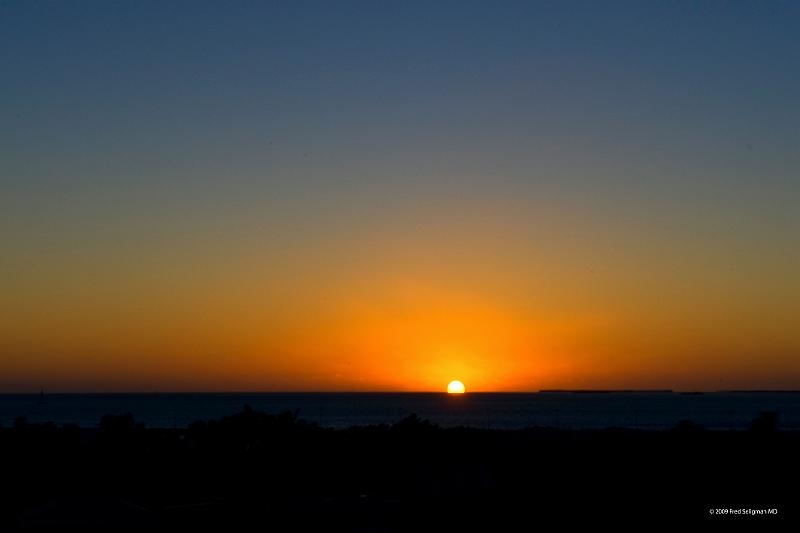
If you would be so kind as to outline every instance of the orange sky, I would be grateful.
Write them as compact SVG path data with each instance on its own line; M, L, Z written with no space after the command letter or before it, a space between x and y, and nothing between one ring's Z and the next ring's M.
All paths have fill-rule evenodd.
M294 226L285 234L264 238L264 226L253 223L244 205L233 218L216 222L215 233L200 223L197 235L187 232L187 221L148 235L142 221L84 242L85 234L60 227L62 241L29 248L47 260L31 261L23 253L12 259L2 302L0 384L4 390L312 390L441 390L450 379L462 379L470 390L507 391L558 388L793 388L800 374L793 318L798 299L796 286L785 285L789 267L766 255L754 260L745 255L730 263L736 246L717 242L712 248L700 230L680 240L658 232L658 215L639 215L644 228L628 224L629 213L613 218L555 205L529 212L510 200L501 209L486 196L479 201L444 199L408 218L405 203L385 210L367 226L342 214L334 228L319 220L313 227Z
M0 17L0 391L305 390L443 390L451 379L461 379L470 391L527 391L551 388L800 389L800 126L797 5L636 3L611 7L568 3L386 3L344 7L339 3L116 3L87 1L80 10L61 3L3 2Z

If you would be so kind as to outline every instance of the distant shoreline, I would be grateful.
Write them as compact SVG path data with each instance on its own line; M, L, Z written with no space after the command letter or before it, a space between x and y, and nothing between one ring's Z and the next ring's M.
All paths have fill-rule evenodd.
M751 421L762 412L778 412L781 428L800 429L800 394L785 391L681 392L658 390L551 390L534 393L492 393L476 392L453 396L445 393L361 393L305 392L283 393L81 393L0 394L0 423L7 426L19 416L25 416L31 422L77 423L82 426L95 426L103 415L130 413L149 427L185 427L197 420L211 420L236 413L245 403L265 412L297 412L304 418L325 427L341 428L362 425L392 423L403 416L415 413L445 427L461 426L497 429L517 429L529 427L547 427L583 429L617 427L644 429L669 429L685 419L707 429L746 429Z

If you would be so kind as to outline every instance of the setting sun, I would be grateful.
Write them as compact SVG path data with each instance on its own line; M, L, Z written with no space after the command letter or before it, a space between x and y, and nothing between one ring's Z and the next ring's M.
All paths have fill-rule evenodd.
M465 393L465 387L462 382L457 380L453 380L448 384L447 389L448 394L461 394Z

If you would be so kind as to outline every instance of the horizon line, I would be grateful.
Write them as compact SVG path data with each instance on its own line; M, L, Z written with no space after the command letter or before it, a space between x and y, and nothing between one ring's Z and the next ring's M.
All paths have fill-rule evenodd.
M0 391L0 395L27 395L110 394L280 394L434 394L451 395L445 390L427 390L413 391L391 390L215 390L151 390L147 391L139 390L125 390L103 391L94 390L78 391L60 391L48 392L45 388L37 392L7 391ZM499 391L486 390L468 391L463 394L546 394L569 393L587 394L632 393L693 394L736 393L800 393L800 389L718 389L708 390L688 389L684 390L676 389L635 389L631 388L619 389L588 389L550 389Z

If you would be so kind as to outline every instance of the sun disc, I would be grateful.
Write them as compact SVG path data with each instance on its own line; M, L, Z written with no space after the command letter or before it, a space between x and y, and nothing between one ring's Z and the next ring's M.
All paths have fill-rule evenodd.
M461 381L457 380L453 380L448 384L447 389L448 394L463 394L465 391L465 386Z

